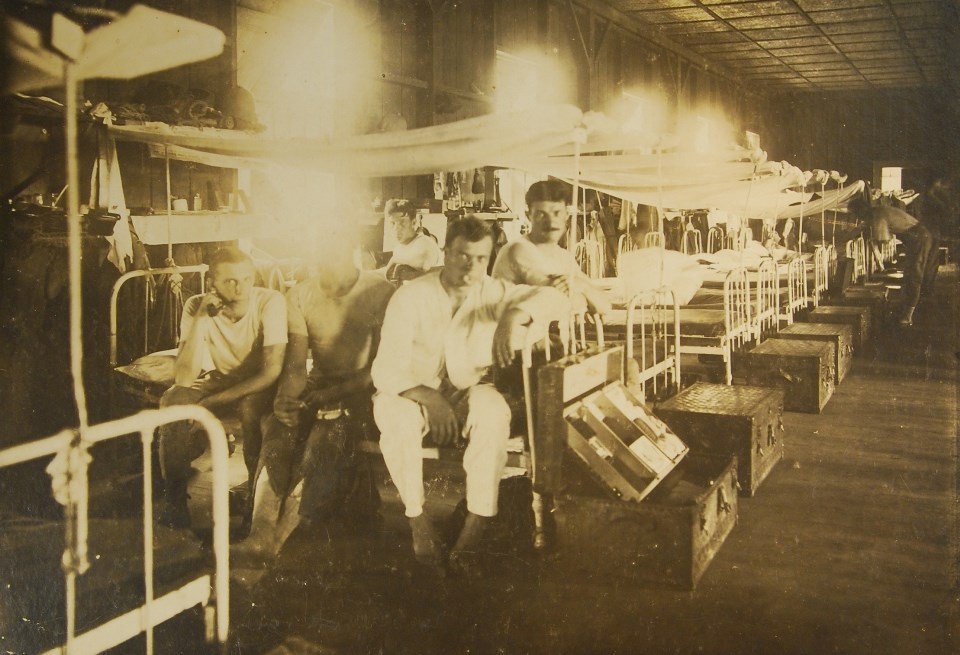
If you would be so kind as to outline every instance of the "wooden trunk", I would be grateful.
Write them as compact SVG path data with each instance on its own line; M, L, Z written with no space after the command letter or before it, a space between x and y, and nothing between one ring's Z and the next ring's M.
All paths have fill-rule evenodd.
M750 350L733 354L733 373L735 382L749 385L782 388L784 392L784 409L791 411L819 413L833 394L835 376L834 367L836 358L833 344L821 341L771 339Z
M838 323L851 325L853 331L853 345L856 353L863 353L869 341L871 332L870 308L853 306L821 306L809 312L807 322L830 323L834 324Z
M735 459L691 454L681 464L682 479L665 495L652 496L639 503L616 499L582 476L567 475L569 483L565 492L556 498L555 516L559 546L555 570L566 576L574 573L587 579L628 585L643 582L693 589L737 522L737 471Z
M873 326L881 323L885 313L886 303L886 290L877 290L860 287L852 287L847 289L841 297L828 300L826 305L833 306L864 307L870 309L870 321Z
M853 344L853 330L850 325L822 323L795 323L780 330L775 339L788 339L818 341L823 341L833 343L835 347L835 383L839 384L845 377L852 366L854 349Z
M784 447L782 415L784 398L783 390L759 387L697 383L656 407L656 413L695 453L700 452L737 456L741 491L752 497L761 483L783 457Z

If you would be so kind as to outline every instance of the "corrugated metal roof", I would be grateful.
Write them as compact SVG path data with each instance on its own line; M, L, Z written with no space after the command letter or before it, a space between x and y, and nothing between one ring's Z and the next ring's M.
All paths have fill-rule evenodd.
M959 9L957 0L605 0L608 4L638 20L658 28L664 36L738 74L744 82L759 84L770 90L820 90L875 89L937 85L948 82L955 59Z

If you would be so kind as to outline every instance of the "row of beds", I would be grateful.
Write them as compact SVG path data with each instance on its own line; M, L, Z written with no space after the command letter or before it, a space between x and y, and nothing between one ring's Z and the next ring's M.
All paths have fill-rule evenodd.
M792 321L797 312L819 301L827 290L833 248L823 247L808 260L798 258L782 265L767 259L755 270L740 269L710 275L690 304L678 307L670 290L635 297L621 303L618 311L604 322L595 317L576 317L571 322L576 338L568 341L567 348L590 347L592 339L602 346L624 341L626 357L636 361L639 369L631 382L641 387L640 399L646 396L649 387L656 391L680 384L680 354L709 352L723 356L728 382L730 357L735 349L763 337L782 323ZM163 293L171 294L179 307L186 295L202 289L206 265L146 269L125 273L114 286L110 307L110 362L116 373L111 381L115 391L143 407L156 406L161 395L172 383L175 349L147 353L122 363L120 342L134 326L149 321L151 310ZM2 531L5 542L8 564L37 560L36 543L49 543L50 556L42 558L56 565L63 529L59 522L33 522ZM54 617L50 620L30 623L51 633L46 637L54 641L62 615L50 606L51 600L63 595L52 589L30 602L29 582L42 574L23 580L27 587L10 589L6 597L0 597L0 617ZM158 532L157 553L157 575L172 580L200 563L197 552L172 532ZM91 531L101 538L91 546L91 553L108 552L119 543L136 543L135 536L114 534L111 530L141 530L137 522L100 520ZM508 464L517 474L530 470L530 454L521 437L513 438ZM861 238L847 244L846 254L854 260L854 276L867 273L867 247ZM103 598L116 598L125 579L116 566L107 569L112 592ZM99 622L101 608L91 606L77 625ZM880 263L892 256L892 249L886 247L875 252ZM37 643L39 631L25 633L23 643ZM445 458L439 449L424 449L424 457ZM143 312L143 321L128 309L131 304ZM143 349L149 345L144 331ZM157 284L142 283L148 277ZM283 280L271 280L271 287Z
M634 372L634 381L645 389L652 382L655 392L660 383L679 383L679 354L713 354L723 359L725 383L731 383L731 361L734 350L754 342L759 342L783 324L791 324L798 312L811 306L816 307L827 292L836 259L836 249L831 245L817 246L814 253L778 263L771 257L764 258L756 268L743 267L725 271L708 268L702 286L687 304L678 305L669 289L614 300L614 311L602 319L598 316L572 316L575 340L570 343L583 349L593 343L603 346L623 342L628 357L636 360L639 370ZM149 353L128 362L120 362L118 343L121 328L118 304L124 287L132 281L153 278L175 295L177 285L188 276L196 275L202 292L206 264L130 271L122 276L114 286L110 307L110 364L117 374L113 382L115 389L147 406L156 406L160 396L172 383L175 348ZM861 279L868 273L868 247L862 236L846 243L845 253L853 262L853 280ZM880 265L893 257L893 245L886 245L872 253ZM150 302L148 285L143 285L145 320ZM616 286L617 279L599 279L599 283L609 289Z

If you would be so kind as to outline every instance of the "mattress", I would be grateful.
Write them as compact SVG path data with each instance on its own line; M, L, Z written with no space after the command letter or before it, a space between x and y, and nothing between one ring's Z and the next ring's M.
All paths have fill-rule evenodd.
M725 313L722 307L718 309L708 306L704 307L696 306L684 306L679 309L680 332L681 336L711 337L719 337L723 335L725 330ZM626 310L613 310L604 317L604 326L605 336L615 340L619 337L624 339L626 322ZM651 325L655 322L666 321L668 332L672 335L673 325L672 311L659 312L655 313L648 311L644 313L645 325ZM635 312L635 319L639 320L641 312ZM635 330L635 336L639 338L639 332Z

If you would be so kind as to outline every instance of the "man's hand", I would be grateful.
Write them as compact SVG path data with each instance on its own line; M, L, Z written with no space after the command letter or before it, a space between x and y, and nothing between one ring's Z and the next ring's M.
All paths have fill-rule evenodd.
M528 327L532 319L526 312L516 309L511 309L504 314L498 323L493 339L493 358L495 365L502 368L507 366L513 361L516 351L523 347Z
M548 284L561 292L565 295L569 295L571 288L570 276L564 275L557 274L548 276Z
M207 293L201 298L199 315L204 316L215 316L223 309L224 305L223 301L217 293L212 291Z
M418 393L418 400L426 409L427 418L430 431L434 441L441 446L452 443L459 436L460 428L453 408L444 396L439 391L425 388Z
M274 401L273 407L275 415L279 422L285 426L293 428L298 427L300 414L305 405L299 398L281 394L278 394Z

